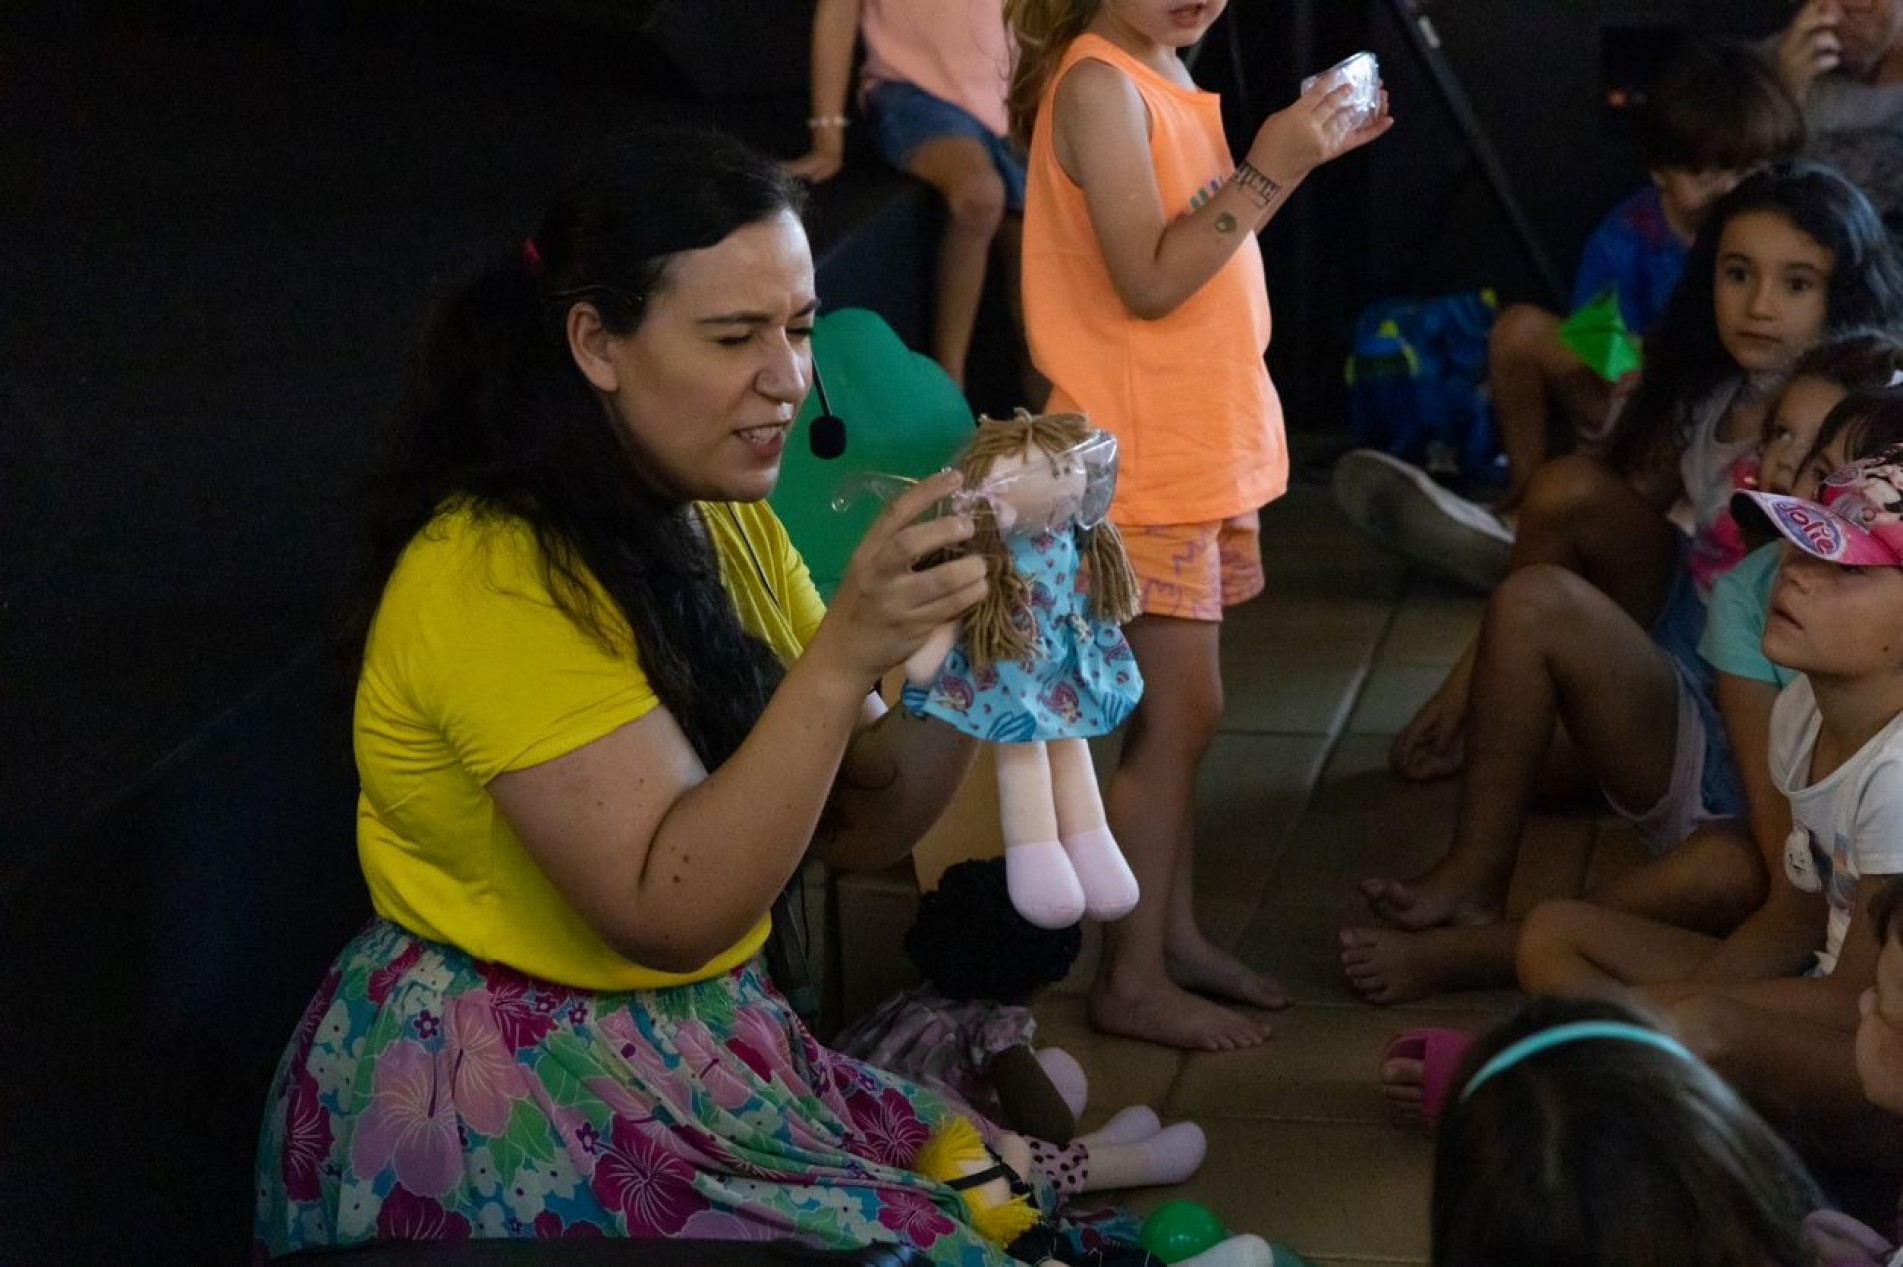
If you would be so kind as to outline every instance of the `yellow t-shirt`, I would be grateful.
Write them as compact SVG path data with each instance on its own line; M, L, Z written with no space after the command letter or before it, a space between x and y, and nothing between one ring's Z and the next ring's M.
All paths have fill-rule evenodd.
M392 573L369 633L355 702L354 745L359 774L358 849L376 912L419 935L560 984L607 991L660 987L705 979L726 972L758 952L770 927L766 916L729 950L693 974L673 974L642 967L609 948L562 898L533 861L485 789L489 779L566 754L646 714L659 703L634 656L610 653L553 605L531 528L511 516L478 517L461 504L449 506L409 544ZM700 506L721 563L722 579L746 627L790 662L810 639L825 610L779 520L762 504Z

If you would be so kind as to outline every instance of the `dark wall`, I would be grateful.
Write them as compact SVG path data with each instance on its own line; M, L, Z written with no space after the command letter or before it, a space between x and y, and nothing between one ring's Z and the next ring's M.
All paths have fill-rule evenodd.
M1520 248L1424 63L1404 36L1394 0L1294 0L1275 4L1235 4L1199 56L1197 77L1225 94L1232 144L1240 154L1267 113L1294 99L1300 79L1364 47L1378 54L1397 126L1380 143L1318 171L1263 236L1277 325L1270 359L1295 428L1333 429L1341 416L1340 369L1354 315L1374 297L1492 286L1503 300L1545 300L1546 288ZM1606 109L1606 88L1685 31L1752 37L1774 31L1791 10L1778 0L1430 0L1421 7L1440 39L1445 59L1541 245L1568 286L1582 241L1605 211L1645 178L1629 143L1629 122Z

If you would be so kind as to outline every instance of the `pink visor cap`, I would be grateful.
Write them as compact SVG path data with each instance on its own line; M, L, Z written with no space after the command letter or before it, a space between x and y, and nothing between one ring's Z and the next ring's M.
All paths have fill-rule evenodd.
M1903 446L1841 468L1826 479L1816 501L1763 492L1740 492L1734 495L1734 508L1747 501L1761 511L1771 526L1792 543L1818 559L1845 566L1903 567Z

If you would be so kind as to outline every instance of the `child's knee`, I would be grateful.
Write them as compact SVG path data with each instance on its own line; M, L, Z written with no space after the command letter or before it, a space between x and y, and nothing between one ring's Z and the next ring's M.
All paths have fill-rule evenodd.
M1574 572L1554 564L1536 564L1513 570L1495 589L1489 599L1485 620L1487 629L1510 635L1529 646L1545 643L1549 635L1562 632L1568 627L1567 622L1577 609L1579 590L1592 587Z
M1003 221L1006 209L1006 192L1004 183L994 167L972 168L944 192L950 218L967 231L995 234Z
M1540 360L1540 353L1557 340L1558 318L1551 312L1531 304L1514 304L1501 311L1489 333L1489 355L1495 365L1502 359Z
M1198 759L1212 745L1219 728L1224 706L1224 695L1220 682L1185 681L1174 689L1165 691L1147 690L1139 709L1138 724L1132 726L1125 736L1126 752L1134 744L1162 744L1176 751L1193 753Z
M1589 931L1598 912L1590 903L1573 900L1542 902L1524 917L1515 946L1516 969L1523 988L1536 993L1548 976L1548 970L1557 958L1571 958Z
M1580 455L1568 455L1542 464L1529 480L1521 511L1522 517L1563 519L1602 500L1619 477L1605 463Z

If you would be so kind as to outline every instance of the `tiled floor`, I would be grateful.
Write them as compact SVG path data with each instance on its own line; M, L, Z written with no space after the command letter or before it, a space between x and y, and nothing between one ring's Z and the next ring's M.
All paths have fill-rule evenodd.
M1444 847L1453 810L1454 785L1404 785L1386 773L1386 745L1478 626L1482 601L1409 570L1362 538L1336 514L1323 487L1301 483L1263 514L1263 543L1270 583L1267 595L1233 612L1223 635L1228 706L1222 732L1205 767L1199 819L1198 894L1206 928L1249 962L1279 975L1296 1002L1272 1019L1276 1038L1263 1049L1231 1054L1184 1054L1092 1033L1083 1016L1083 992L1093 965L1090 941L1072 978L1039 999L1040 1043L1067 1048L1091 1074L1089 1126L1124 1104L1148 1102L1168 1120L1190 1117L1206 1129L1211 1149L1200 1174L1181 1186L1129 1194L1139 1211L1178 1195L1207 1202L1233 1230L1255 1231L1319 1264L1426 1262L1430 1143L1385 1121L1375 1072L1385 1040L1403 1028L1424 1024L1486 1024L1513 1004L1511 992L1457 994L1386 1010L1364 1004L1346 988L1334 941L1357 878L1370 873L1413 874ZM1537 819L1540 864L1516 877L1515 904L1565 886L1579 875L1597 838L1616 855L1624 843L1587 817Z

